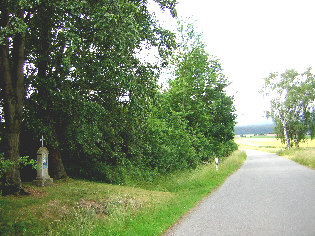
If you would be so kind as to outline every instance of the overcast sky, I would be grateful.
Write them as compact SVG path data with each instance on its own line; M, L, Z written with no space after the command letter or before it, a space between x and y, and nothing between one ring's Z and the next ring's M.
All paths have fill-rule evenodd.
M220 59L225 74L232 83L227 91L229 95L234 95L238 118L238 125L254 124L266 121L264 114L269 105L258 92L263 84L263 78L267 77L270 72L283 72L287 69L297 69L301 74L308 66L313 66L315 71L315 0L309 0L229 0L178 0L177 11L180 18L191 17L197 30L204 34L204 41L207 46L208 53ZM169 14L165 12L163 18L167 25L172 25L175 21L165 16Z

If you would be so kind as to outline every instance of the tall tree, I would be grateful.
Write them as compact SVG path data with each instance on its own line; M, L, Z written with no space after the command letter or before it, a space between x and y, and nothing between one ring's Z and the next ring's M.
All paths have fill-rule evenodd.
M61 171L56 175L63 175L60 147L62 142L61 138L67 121L63 119L62 114L79 114L80 104L74 99L81 100L86 104L91 103L104 104L110 108L115 100L116 104L120 97L127 92L131 93L130 98L139 96L140 88L129 82L136 75L140 75L147 71L153 71L152 65L143 65L135 56L136 49L140 49L143 42L149 45L159 47L162 58L173 45L172 35L158 26L148 11L146 0L136 1L127 0L121 1L107 1L103 0L85 1L76 1L64 0L56 2L52 1L23 1L1 0L1 29L0 42L1 62L0 67L2 100L4 105L5 125L4 138L5 158L13 161L15 165L5 175L2 194L16 193L22 191L18 162L20 129L22 120L25 96L28 95L32 101L25 108L29 111L35 108L36 112L30 112L38 122L35 126L46 129L53 150L53 156ZM168 8L174 16L176 0L156 0L162 8ZM141 80L141 84L146 86L145 80ZM87 124L82 119L78 121ZM28 69L24 74L23 68Z
M2 0L0 2L0 24L1 28L0 33L0 76L1 80L0 84L1 88L1 99L3 103L5 126L3 137L4 154L6 159L14 163L9 171L4 174L3 183L3 194L9 194L18 192L23 193L20 176L18 159L19 155L20 130L23 114L23 108L26 91L24 76L25 44L25 36L27 28L27 23L30 19L30 14L26 13L23 6L12 1Z
M315 97L313 92L315 84L313 75L310 67L304 73L300 74L294 70L287 70L280 75L277 73L271 73L265 80L265 84L261 92L266 96L270 98L271 102L271 106L269 111L267 111L267 116L271 117L275 122L277 127L276 130L279 138L280 138L285 142L288 149L292 146L294 141L297 147L299 146L299 142L304 139L311 121L309 114L314 111L314 101Z
M174 79L170 81L170 88L168 92L170 97L170 103L174 111L181 112L184 119L188 121L189 126L198 133L206 138L212 147L212 151L217 155L222 155L219 150L229 141L233 140L234 136L235 117L232 97L227 96L224 90L228 86L228 82L224 75L219 61L215 58L211 58L207 52L201 38L194 30L193 26L189 24L185 25L180 24L179 29L181 39L179 48L174 58L174 69L175 67Z

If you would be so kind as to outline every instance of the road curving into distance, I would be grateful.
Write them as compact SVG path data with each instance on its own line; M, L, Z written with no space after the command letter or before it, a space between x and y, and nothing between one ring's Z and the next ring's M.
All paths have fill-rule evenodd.
M193 236L198 235L217 236L226 235L230 236L235 235L248 235L263 236L270 235L315 236L315 171L289 160L280 157L274 154L267 153L251 150L246 150L248 156L246 161L239 171L230 176L223 185L212 194L207 197L177 223L164 234L168 236L173 235L185 235Z

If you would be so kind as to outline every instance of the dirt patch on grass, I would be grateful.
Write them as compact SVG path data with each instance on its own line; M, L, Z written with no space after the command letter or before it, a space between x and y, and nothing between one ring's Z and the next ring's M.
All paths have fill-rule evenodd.
M98 202L91 200L89 200L81 199L78 203L79 206L87 210L94 210L96 214L107 215L109 215L109 211L106 203Z
M125 196L123 197L119 197L112 199L109 198L101 200L93 200L81 199L78 203L78 207L82 208L88 211L91 210L95 212L98 216L109 216L113 214L114 213L121 212L119 213L128 212L135 212L140 209L147 205L146 202L134 197Z
M42 216L42 218L44 218L52 220L60 219L69 212L69 206L66 205L57 200L52 200L48 202L44 209Z
M38 187L26 186L25 185L24 190L28 193L33 197L38 198L45 197L47 194L45 190L37 188Z

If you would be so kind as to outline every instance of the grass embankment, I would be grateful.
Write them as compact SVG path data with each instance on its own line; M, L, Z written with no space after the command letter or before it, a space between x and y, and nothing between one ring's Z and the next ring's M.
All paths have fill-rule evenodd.
M285 150L285 145L281 143L281 141L275 138L271 137L263 137L257 136L259 137L243 138L239 138L235 140L239 145L239 149L251 149L268 152L275 153L286 158L311 168L315 170L315 140L308 139L304 142L300 143L300 148L292 148L289 150Z
M204 165L192 171L188 171L161 177L150 183L137 183L134 187L112 185L81 180L69 179L55 182L53 186L42 188L36 187L28 183L26 188L31 194L30 196L18 197L10 196L0 197L0 235L160 235L198 202L216 188L221 185L228 176L240 167L246 158L246 153L238 151L221 163L218 173L213 164Z
M300 149L281 150L277 152L277 154L286 158L294 161L298 163L311 168L315 170L315 148L298 148Z

